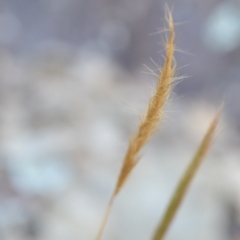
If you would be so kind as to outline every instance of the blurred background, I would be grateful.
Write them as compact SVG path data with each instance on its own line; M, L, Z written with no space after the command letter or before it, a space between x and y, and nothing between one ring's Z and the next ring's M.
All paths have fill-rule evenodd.
M213 147L191 186L187 196L166 238L170 240L203 240L240 240L240 107L240 1L198 0L39 0L0 0L0 175L0 240L91 240L95 237L122 163L130 135L135 129L153 91L156 80L148 68L158 73L157 68L162 66L164 61L164 45L167 36L165 14L166 3L171 7L176 25L176 44L177 76L187 76L177 84L166 108L166 117L157 133L144 150L141 161L134 171L116 201L104 234L105 240L141 240L150 239L162 215L175 186L201 140L218 106L224 102L221 126Z

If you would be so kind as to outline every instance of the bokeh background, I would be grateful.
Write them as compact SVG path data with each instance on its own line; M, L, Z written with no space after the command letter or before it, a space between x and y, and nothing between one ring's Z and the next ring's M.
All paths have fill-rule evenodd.
M0 0L0 240L91 240L95 237L118 174L130 135L135 129L153 91L156 80L147 67L157 72L157 66L162 67L166 36L165 5L169 5L173 10L173 17L176 24L176 35L178 76L187 76L175 86L166 110L166 117L154 138L143 151L142 159L116 201L104 234L105 240L143 240L151 238L177 182L193 155L219 105L224 102L221 125L212 149L194 181L182 206L167 236L168 240L235 240L240 239L240 102L240 1L196 0L39 0Z

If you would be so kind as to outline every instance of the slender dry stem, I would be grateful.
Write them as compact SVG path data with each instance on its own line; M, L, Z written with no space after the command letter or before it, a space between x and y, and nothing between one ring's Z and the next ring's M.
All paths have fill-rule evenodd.
M139 159L139 152L150 138L154 132L158 123L162 120L164 116L163 111L164 106L166 103L172 88L172 83L174 79L175 69L176 67L174 61L174 53L175 47L174 42L175 38L174 27L172 16L169 10L168 11L167 19L169 28L169 35L168 40L166 46L166 53L165 62L160 75L158 78L158 81L155 92L150 100L148 108L145 115L141 121L138 129L134 135L130 139L129 144L118 179L118 180L113 193L110 201L108 205L97 235L96 240L100 240L104 230L109 214L115 198L119 192L122 188L126 180L134 167L137 163Z
M209 128L198 149L189 165L184 174L177 187L167 208L162 220L157 228L157 229L153 238L151 239L156 240L162 240L171 224L182 201L191 182L197 171L199 167L210 147L213 137L215 131L219 120L220 114L220 110L219 110L213 120Z

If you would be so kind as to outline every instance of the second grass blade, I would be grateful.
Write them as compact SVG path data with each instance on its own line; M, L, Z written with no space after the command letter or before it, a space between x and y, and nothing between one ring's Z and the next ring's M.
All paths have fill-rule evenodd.
M202 161L209 149L213 138L214 133L216 129L219 119L220 114L220 110L219 110L213 120L211 124L198 149L180 181L167 208L162 220L157 228L157 229L152 240L162 240L166 234L167 231L170 226L177 211L184 197L189 186L199 167Z

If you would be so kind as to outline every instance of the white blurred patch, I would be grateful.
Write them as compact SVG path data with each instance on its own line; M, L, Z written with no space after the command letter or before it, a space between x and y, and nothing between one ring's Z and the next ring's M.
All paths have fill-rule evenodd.
M19 19L14 15L10 13L2 13L4 14L0 14L0 44L9 44L16 40L16 39L20 33L21 29L21 25Z
M35 194L44 195L58 193L65 190L68 186L70 184L73 172L70 167L65 160L60 157L52 156L48 156L47 152L48 150L48 146L52 143L45 138L38 137L40 138L37 140L28 137L12 140L11 144L6 144L4 147L5 152L9 158L7 162L8 170L10 174L10 178L13 185L18 191L23 192L29 194Z
M224 53L232 51L237 48L240 44L240 9L236 5L229 3L225 3L218 5L214 10L207 20L205 26L203 35L203 39L206 45L211 49L220 53Z
M57 159L49 159L51 158L45 160L41 159L36 161L32 160L19 161L14 163L10 164L9 165L11 176L12 183L16 189L22 192L29 194L35 194L44 195L58 193L65 190L70 183L71 173L69 168L67 164L64 164L64 162Z
M26 216L24 213L19 201L18 200L13 198L14 199L9 199L6 201L2 201L0 205L0 223L1 229L11 229L11 227L16 227L16 225L26 224Z

